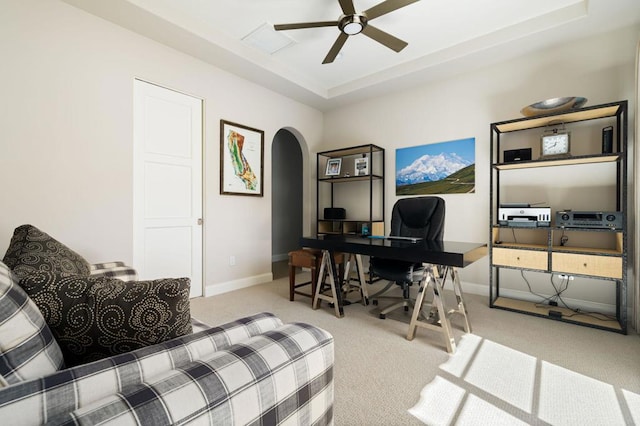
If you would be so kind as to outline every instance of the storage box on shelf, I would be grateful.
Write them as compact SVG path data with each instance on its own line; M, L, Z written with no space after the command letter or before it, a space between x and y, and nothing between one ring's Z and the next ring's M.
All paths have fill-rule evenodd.
M622 333L627 333L627 153L627 100L530 118L491 123L491 141L490 264L490 306ZM615 318L597 314L591 315L577 309L547 304L553 297L536 301L519 300L501 295L501 275L507 269L537 272L613 282L615 290ZM547 196L552 212L552 226L519 227L517 223L499 224L497 219L501 202L536 202L541 200L513 200L517 196L533 194ZM584 206L583 210L616 211L624 218L623 226L611 227L598 226L560 227L554 221L556 211L564 210L573 203ZM537 155L541 149L538 140L543 130L561 126L572 134L572 154L563 158L547 158ZM532 149L532 159L506 163L501 161L505 150L522 148L523 143ZM601 137L603 128L613 126L613 152L603 152ZM583 175L595 176L592 180L575 178L578 167ZM536 175L543 181L547 182L544 188L536 187ZM596 188L593 179L602 180L604 190ZM512 181L524 183L509 186ZM555 176L557 180L553 182L549 175ZM517 174L527 174L524 179Z
M321 152L317 154L317 203L317 234L384 235L384 149L376 145L368 144L341 149ZM324 208L344 208L346 203L352 203L346 207L346 214L345 218L327 217ZM332 170L327 165L337 162L341 164Z

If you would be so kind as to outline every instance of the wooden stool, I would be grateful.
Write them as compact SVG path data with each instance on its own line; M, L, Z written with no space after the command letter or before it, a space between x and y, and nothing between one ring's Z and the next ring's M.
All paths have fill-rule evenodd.
M318 282L318 274L322 259L322 250L304 248L303 249L292 251L288 253L289 257L289 264L290 301L294 301L294 294L304 295L310 297L312 305ZM311 281L295 284L296 267L311 269ZM334 260L337 266L339 264L340 276L342 276L344 267L344 257L342 253L334 253ZM297 289L297 288L311 284L311 293L305 293Z

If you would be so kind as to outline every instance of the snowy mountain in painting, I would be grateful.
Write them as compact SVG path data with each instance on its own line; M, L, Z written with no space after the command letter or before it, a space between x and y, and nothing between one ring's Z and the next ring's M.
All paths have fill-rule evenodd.
M408 166L397 172L396 177L396 185L399 186L440 180L473 163L462 158L454 153L449 154L443 153L436 155L425 155L415 160Z

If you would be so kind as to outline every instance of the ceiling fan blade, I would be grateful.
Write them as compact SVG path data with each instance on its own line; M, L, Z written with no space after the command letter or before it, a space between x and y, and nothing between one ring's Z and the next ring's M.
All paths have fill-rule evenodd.
M391 12L416 2L420 0L386 0L378 4L363 12L364 15L366 15L367 19L370 20Z
M332 63L345 43L349 36L346 34L341 32L323 61L322 64Z
M353 2L353 0L338 0L344 15L351 15L356 14L355 8Z
M362 31L362 33L374 40L395 51L398 52L400 51L408 45L408 43L389 34L377 28L370 25L367 25Z
M317 22L298 23L288 24L277 24L273 26L276 31L285 30L300 29L322 27L337 26L339 21L319 21Z

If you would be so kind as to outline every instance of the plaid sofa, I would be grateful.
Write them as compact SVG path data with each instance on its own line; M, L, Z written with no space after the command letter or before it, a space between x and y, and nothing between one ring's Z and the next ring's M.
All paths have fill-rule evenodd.
M303 323L285 324L271 313L261 313L212 328L193 320L194 333L157 344L71 368L64 368L55 343L33 304L18 287L11 271L0 261L0 339L15 339L13 335L25 329L34 331L15 349L0 348L0 423L10 425L57 424L130 424L153 425L198 424L233 425L318 425L333 424L333 374L334 352L332 336L322 329ZM91 266L91 273L112 277L135 279L135 271L120 263ZM32 351L34 346L39 347L35 355L23 356L26 347Z

